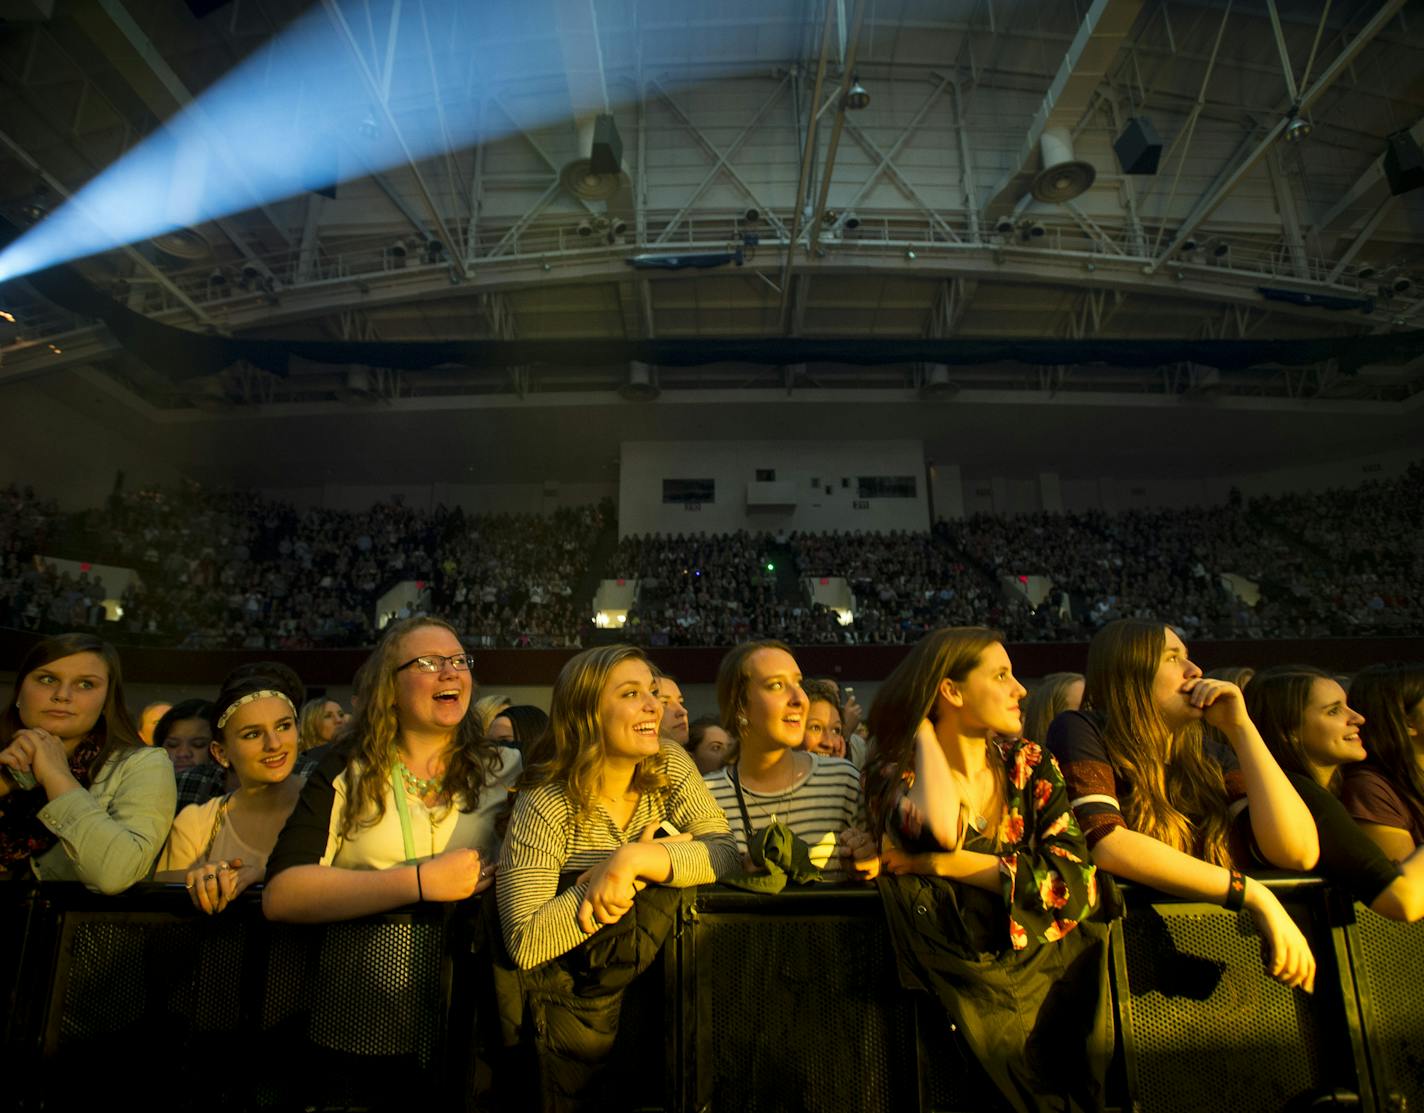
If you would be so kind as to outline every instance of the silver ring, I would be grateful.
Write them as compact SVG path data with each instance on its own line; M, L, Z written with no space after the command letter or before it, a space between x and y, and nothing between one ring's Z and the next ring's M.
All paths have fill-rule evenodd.
M210 881L216 878L216 873L205 873L202 879L205 881Z

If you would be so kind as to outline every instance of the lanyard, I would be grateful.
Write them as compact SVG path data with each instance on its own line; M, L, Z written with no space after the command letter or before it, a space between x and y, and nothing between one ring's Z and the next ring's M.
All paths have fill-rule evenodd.
M390 775L395 804L401 828L406 865L411 865L417 862L411 823L406 796L404 780L393 766Z

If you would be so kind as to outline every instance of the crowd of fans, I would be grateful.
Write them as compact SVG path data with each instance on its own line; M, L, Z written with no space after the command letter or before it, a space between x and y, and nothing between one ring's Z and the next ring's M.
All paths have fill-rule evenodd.
M596 576L637 579L639 591L621 636L648 646L712 646L771 636L796 644L908 644L937 626L989 623L1016 641L1082 641L1114 618L1159 616L1195 639L1392 635L1420 629L1424 601L1414 589L1424 571L1424 464L1401 476L1352 489L1268 497L1188 509L974 516L937 525L932 533L735 534L626 537L603 559L594 554L615 520L612 504L533 515L470 515L457 509L415 510L392 500L359 512L295 507L260 495L192 487L115 494L103 508L68 516L26 488L0 490L0 625L42 631L95 628L122 642L195 648L287 649L370 645L383 618L378 601L391 586L413 579L425 593L420 604L447 615L473 647L575 647L590 640ZM72 552L137 572L121 596L118 622L105 622L104 587L95 573L62 571L44 556ZM849 624L801 587L806 579L844 577L855 597Z

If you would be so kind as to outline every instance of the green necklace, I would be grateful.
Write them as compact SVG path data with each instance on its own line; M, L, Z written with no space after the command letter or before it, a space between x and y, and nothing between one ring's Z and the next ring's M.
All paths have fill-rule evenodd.
M397 760L396 765L400 773L406 789L409 793L421 799L440 791L443 783L443 778L438 776L427 779L422 779L415 776L402 761Z

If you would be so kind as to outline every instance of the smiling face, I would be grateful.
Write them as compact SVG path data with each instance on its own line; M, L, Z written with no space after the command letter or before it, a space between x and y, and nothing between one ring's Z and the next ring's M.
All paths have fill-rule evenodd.
M229 765L244 789L283 782L293 771L298 750L297 714L286 700L274 696L256 700L238 707L222 727L222 740L213 742L213 751L218 760Z
M1345 690L1335 680L1318 677L1314 680L1298 729L1297 738L1303 758L1327 779L1337 766L1363 761L1367 753L1361 741L1360 728L1365 721L1362 715L1347 706Z
M57 736L64 742L78 741L91 732L102 714L109 687L109 671L104 661L97 653L83 652L61 658L33 670L24 677L17 695L16 707L21 723L26 727L42 729Z
M1188 682L1201 677L1202 671L1188 659L1186 646L1172 628L1166 628L1164 645L1152 686L1152 699L1168 730L1174 733L1191 721L1202 718L1202 711L1192 706L1182 689Z
M206 719L199 717L180 719L171 725L163 741L163 746L176 771L194 768L210 761L209 747L213 740L210 726Z
M801 746L805 736L808 700L801 686L802 674L793 656L781 649L762 648L748 657L745 665L747 677L744 703L741 714L747 721L739 724L742 746L746 749L793 749Z
M457 670L447 661L436 672L424 672L414 663L395 674L395 710L401 732L428 733L451 733L456 729L469 709L472 687L471 673L467 670ZM450 657L465 652L455 635L443 627L423 626L413 630L400 639L395 656L399 664L424 656Z
M837 757L844 756L845 750L842 719L839 709L833 703L823 700L813 700L810 704L806 715L805 750Z
M658 696L663 708L661 727L662 735L685 746L688 740L689 718L680 686L670 677L664 676L658 679Z
M960 721L960 729L964 734L973 736L994 734L1005 737L1017 737L1022 731L1021 702L1028 690L1013 676L1010 659L1004 646L996 641L983 650L977 663L960 682L946 681L941 687L941 696L956 708Z
M598 698L598 719L605 758L636 762L657 753L659 748L659 732L663 708L655 692L652 673L646 662L635 658L618 662L610 671Z

